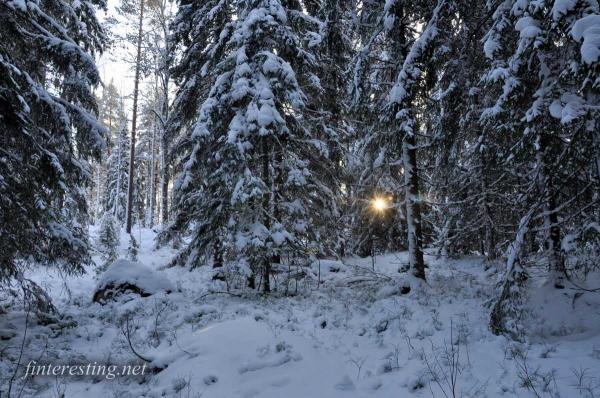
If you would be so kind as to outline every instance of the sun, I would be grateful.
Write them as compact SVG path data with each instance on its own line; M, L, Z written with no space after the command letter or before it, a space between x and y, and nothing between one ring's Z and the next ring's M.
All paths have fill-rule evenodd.
M372 201L372 205L375 210L378 211L383 211L387 209L388 205L385 199L383 198L374 198Z

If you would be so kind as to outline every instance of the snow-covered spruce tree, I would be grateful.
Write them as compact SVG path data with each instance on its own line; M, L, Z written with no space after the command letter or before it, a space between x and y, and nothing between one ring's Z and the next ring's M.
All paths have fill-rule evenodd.
M117 250L119 243L120 228L111 212L106 212L100 220L100 227L98 235L98 242L105 261L105 265L114 261L117 257Z
M312 71L317 67L314 57L306 51L307 21L299 3L274 0L242 0L234 4L206 2L181 5L176 25L186 32L186 50L179 71L185 78L179 95L185 97L203 81L210 80L212 84L207 98L191 117L195 122L187 131L192 146L176 184L176 216L171 231L184 231L191 227L192 239L176 261L199 265L200 255L208 248L219 248L228 260L247 260L255 274L260 273L263 289L270 292L270 271L272 261L283 254L301 258L322 250L320 243L323 233L320 226L337 215L335 199L324 177L330 166L327 145L312 128L307 108L309 90L319 91L319 80ZM176 114L183 115L185 109L175 109ZM186 107L178 97L176 104Z
M129 178L129 164L130 144L127 126L127 119L124 115L119 123L120 127L117 129L116 134L111 143L111 150L106 162L107 172L106 179L105 212L112 214L119 226L125 225L126 217L127 189Z
M157 120L160 176L160 199L157 204L160 215L159 219L161 223L166 225L169 213L169 193L170 165L168 153L169 139L167 131L170 109L171 75L171 70L170 66L173 55L172 43L169 39L169 25L173 19L175 11L175 0L158 0L149 2L147 7L149 22L150 43L149 52L152 58L152 73L155 78L154 84L155 92L155 105L152 110Z
M93 183L87 193L87 201L89 208L90 222L93 224L99 224L103 214L103 204L105 201L106 171L105 166L101 160L99 160L91 163Z
M135 47L134 54L131 60L132 67L135 72L134 80L132 114L130 139L131 143L130 147L129 166L127 190L126 231L130 233L134 221L133 216L134 212L139 209L139 203L136 199L134 192L137 185L135 181L136 174L136 138L138 126L138 107L139 101L140 81L150 68L150 64L145 44L150 40L144 28L145 16L148 0L120 0L120 4L117 11L127 24L135 29L135 34L126 34L122 39L127 41Z
M338 199L338 206L342 217L329 227L328 235L322 238L330 241L339 255L345 256L350 236L347 227L351 213L351 187L354 182L353 176L349 173L348 162L348 153L354 139L352 122L350 117L348 96L349 78L348 67L353 56L353 3L348 0L321 0L306 3L307 12L313 17L312 21L318 29L318 34L310 38L308 50L315 55L320 66L315 72L321 82L321 89L312 95L312 103L307 104L313 116L316 131L320 132L318 138L326 143L332 167L328 174L324 177Z
M88 203L92 204L90 211L93 217L93 222L99 224L105 212L107 185L107 159L112 150L115 139L118 135L119 121L124 117L124 113L122 105L122 100L112 79L109 83L103 86L101 96L97 98L98 108L98 120L107 130L106 140L107 144L102 153L102 159L93 163L93 184L88 197Z
M135 209L140 214L139 220L142 224L152 228L155 222L159 220L160 211L157 207L164 205L158 194L159 188L164 185L158 180L163 178L164 169L160 164L167 159L160 156L163 152L162 143L165 131L165 124L163 116L165 97L164 99L163 85L158 75L161 72L155 72L154 81L143 93L143 100L139 117L139 137L136 152L136 163L138 164L136 176L137 186L136 192Z
M475 4L469 1L453 1L452 5L455 11L442 21L446 25L441 44L437 54L429 60L426 68L427 80L433 83L427 95L429 100L424 102L425 111L421 119L431 132L429 144L424 148L425 172L432 183L427 190L431 209L424 214L425 224L433 225L434 240L432 244L437 247L439 255L452 256L477 252L484 254L489 261L497 257L497 242L509 236L499 236L500 232L496 225L500 221L517 223L518 219L503 207L500 199L509 186L509 174L504 173L501 162L505 139L491 135L491 128L480 122L481 107L490 103L491 97L481 82L481 75L488 66L479 45L489 23L489 12L485 4Z
M208 97L211 85L214 81L217 71L213 68L215 56L223 56L221 52L215 54L217 44L223 45L219 35L226 25L232 23L233 11L230 6L217 0L198 2L191 0L179 0L177 12L171 26L171 32L167 45L174 52L182 54L177 63L172 64L172 76L178 87L168 117L165 121L165 130L163 135L164 147L168 149L165 159L170 167L169 177L174 177L182 172L185 157L191 152L193 145L189 131L197 117L197 112L204 99ZM170 240L177 249L182 245L181 234L186 232L191 222L191 213L185 216L181 214L193 209L180 208L178 211L180 215L177 219L170 219L170 226L162 231L157 240L159 246ZM182 264L187 257L185 251L173 262ZM199 264L199 259L204 255L196 251L193 260L195 264ZM207 43L207 48L202 46L193 43Z
M129 234L129 242L127 250L127 256L129 260L133 261L137 261L138 259L139 245L135 238L133 234Z
M394 83L407 49L409 37L417 35L414 29L415 16L404 2L385 3L378 1L366 1L355 18L356 24L354 28L356 39L360 45L352 64L351 89L351 99L352 113L357 121L356 126L356 142L350 147L349 164L349 174L356 175L349 188L352 202L352 217L353 251L362 256L368 255L375 249L374 244L384 250L406 249L405 212L400 202L403 183L401 171L401 160L402 156L401 141L397 140L394 129L382 120L382 110L385 106L389 89ZM395 202L394 207L380 214L371 207L371 199L382 196L391 199Z
M90 87L99 83L99 77L93 58L103 45L104 37L95 15L95 6L105 7L103 1L72 2L61 0L34 1L7 0L0 2L0 89L0 163L0 282L6 283L33 262L44 265L56 266L68 272L81 272L84 264L91 262L85 225L80 224L81 215L86 214L86 207L84 186L90 182L91 170L87 161L90 157L99 156L104 144L103 139L104 129L93 118L97 108Z
M505 334L518 341L523 340L523 305L525 301L524 286L528 277L527 271L525 270L523 258L521 254L524 250L525 243L525 237L528 231L532 216L534 211L531 208L521 219L518 226L515 237L509 246L506 253L506 268L504 281L501 285L499 298L494 304L490 316L490 328L494 334Z
M490 69L484 77L490 88L498 93L498 100L482 114L482 118L496 126L495 132L511 138L507 170L513 174L519 183L512 187L518 192L512 211L523 215L512 247L523 247L515 254L523 264L527 259L548 265L550 282L559 289L565 286L564 278L567 273L561 242L566 231L573 229L578 230L596 217L586 209L597 207L597 199L593 182L590 177L596 173L596 152L593 148L598 112L597 76L593 71L597 66L600 51L597 41L589 40L600 27L597 2L559 1L547 3L515 1L505 1L493 9L493 24L487 34L484 49L486 56L492 60ZM512 321L510 312L504 311L506 295L502 294L492 312L491 327L496 334L510 331L508 326ZM508 266L502 291L517 289L514 267ZM527 227L535 247L524 247L520 242L526 238L519 233ZM541 256L533 256L537 250L536 245L541 249Z
M355 66L354 91L359 97L367 98L375 118L375 127L367 130L360 144L359 155L366 167L359 184L370 195L392 192L396 195L403 191L409 254L410 272L415 277L425 279L421 213L422 194L420 189L419 166L417 159L418 136L422 127L417 120L422 109L423 95L427 83L425 78L433 71L428 71L426 75L420 71L426 70L438 44L440 21L451 7L443 0L434 5L400 1L387 1L382 9L376 6L365 18L375 21L373 34L366 36ZM419 32L415 31L420 24L424 28Z
M172 55L172 44L167 40L169 23L172 18L173 0L129 0L121 2L119 10L122 18L128 19L127 23L137 35L125 34L118 39L134 47L129 56L131 65L138 75L138 80L148 76L143 87L134 88L134 94L139 91L139 98L134 103L136 111L135 124L136 132L130 136L135 137L134 164L132 179L134 187L132 195L131 214L131 223L138 222L144 226L153 226L156 218L158 204L163 207L162 216L166 219L168 206L169 176L169 165L167 159L167 149L168 143L166 128L168 124L169 108L170 72L169 65ZM161 201L156 201L159 186L162 191L160 195ZM140 22L143 22L143 30L139 31ZM159 174L161 181L157 181Z
M589 183L591 187L583 194L579 194L584 190L577 188L572 190L579 209L586 209L569 220L569 227L561 241L561 247L566 258L566 272L570 279L575 277L583 269L584 277L588 270L598 269L597 259L600 255L600 193L600 45L597 39L600 28L600 12L598 4L591 3L587 9L580 10L580 13L573 13L563 21L570 27L570 36L579 44L579 53L572 54L571 65L571 78L577 83L572 85L572 91L577 93L576 97L564 93L558 101L553 101L551 108L552 114L568 127L575 126L584 139L576 148L576 153L573 157L572 167L581 170L580 175L581 183Z
M402 160L405 188L406 216L410 272L414 276L421 279L425 279L425 267L423 253L422 219L421 214L422 193L420 189L419 165L417 161L417 139L420 127L417 118L418 110L416 109L419 99L419 92L423 91L424 75L422 71L427 64L428 56L435 56L435 48L438 43L441 23L446 13L450 14L452 9L450 3L445 0L439 0L432 10L425 9L426 23L422 31L409 48L396 81L389 94L389 103L387 107L398 126L397 139L402 139Z
M136 200L136 208L139 212L139 222L143 225L150 227L154 226L156 202L157 166L158 132L156 116L150 110L154 105L154 101L150 95L147 102L142 105L140 115L139 137L136 153L136 163L138 166L136 176L137 191Z

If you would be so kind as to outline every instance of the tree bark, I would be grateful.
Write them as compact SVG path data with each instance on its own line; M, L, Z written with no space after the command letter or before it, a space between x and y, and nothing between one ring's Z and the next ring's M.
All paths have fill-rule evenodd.
M481 172L480 179L481 177L482 203L482 210L484 218L484 250L487 262L496 259L494 229L489 202L487 172L487 160L484 152L481 151Z
M271 225L270 218L270 204L271 194L270 171L270 152L267 137L263 137L262 149L263 165L263 179L266 189L263 195L263 204L262 204L264 215L264 219L263 223L266 229L270 232ZM263 261L263 276L264 280L263 284L265 293L270 293L270 281L271 265L272 257L266 252Z
M100 162L99 161L96 168L97 172L96 191L95 216L95 219L96 223L99 219L100 209L100 200L101 178L101 167L102 167Z
M276 174L273 179L274 180L273 184L271 201L271 207L273 210L273 215L276 222L281 223L281 213L280 209L278 205L280 192L283 192L284 187L283 172L282 173L283 167L283 154L281 149L276 149L274 156L274 168L276 167L278 172ZM272 263L279 264L281 263L281 252L277 252L272 257ZM279 138L283 142L286 138Z
M116 191L114 199L113 208L113 217L119 221L119 231L122 227L122 220L119 219L119 215L118 213L120 200L121 186L121 181L122 177L121 173L122 165L122 135L120 130L118 136L118 151L117 164L117 168L116 179L117 177L116 186Z
M214 252L213 253L213 268L219 268L223 266L223 254L221 245L219 241L216 241L213 247Z
M161 59L162 83L162 99L161 110L162 118L160 144L161 158L161 220L164 225L168 222L169 209L168 205L169 175L169 165L167 159L168 146L167 135L167 127L169 116L169 91L170 69L169 61L171 54L171 49L169 45L170 41L168 40L169 30L166 12L166 3L162 1L160 10L163 35L166 45Z
M169 194L168 190L169 180L169 166L167 160L167 149L166 126L162 124L161 129L160 145L161 167L161 206L161 222L165 225L168 221L168 200ZM163 117L165 121L168 119L168 100L167 96L168 88L168 83L165 89L163 103Z
M131 139L128 192L126 232L131 234L132 224L133 199L134 189L135 154L136 136L138 99L140 74L141 72L141 59L143 32L144 0L140 0L139 27L138 31L136 60L133 102Z
M405 182L407 220L408 230L409 262L411 273L416 277L425 280L425 269L422 245L421 218L421 214L419 192L419 181L417 165L417 158L415 146L415 137L411 134L407 134L404 139L403 144L403 158Z
M543 207L544 239L544 248L549 260L549 269L555 288L564 288L564 280L565 268L564 259L562 255L560 241L560 228L558 224L558 215L556 211L556 204L555 191L551 174L548 168L546 160L549 145L547 136L541 134L538 136L539 144L537 155L538 169L538 181L540 193L544 198Z
M151 229L154 225L155 193L155 148L156 132L156 128L154 124L152 131L151 150L151 155L149 183L149 202L148 221L148 225Z

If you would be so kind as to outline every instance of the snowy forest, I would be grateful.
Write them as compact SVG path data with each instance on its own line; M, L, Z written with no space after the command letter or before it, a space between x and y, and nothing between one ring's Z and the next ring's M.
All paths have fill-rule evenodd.
M0 0L0 398L33 397L209 398L408 397L455 398L600 398L600 3L591 0Z

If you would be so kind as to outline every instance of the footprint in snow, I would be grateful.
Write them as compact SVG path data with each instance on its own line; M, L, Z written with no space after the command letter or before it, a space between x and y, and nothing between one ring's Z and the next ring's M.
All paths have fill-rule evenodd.
M355 386L353 382L349 376L345 375L341 381L335 385L335 388L339 390L346 391L351 391L355 390Z
M271 381L270 385L274 387L282 387L288 384L289 384L290 380L288 377L284 377L282 378L278 378L272 381Z
M208 375L207 377L206 375L203 379L204 384L208 386L213 384L217 383L218 379L218 377L213 375Z

